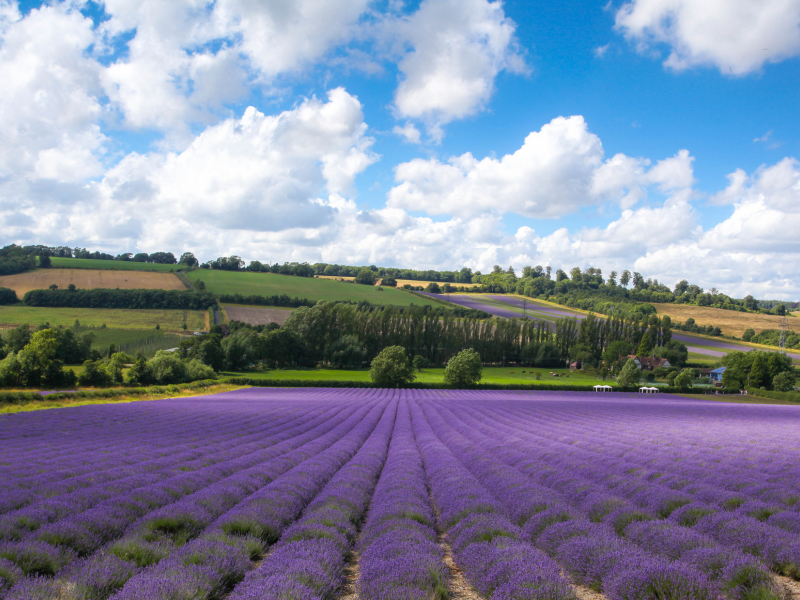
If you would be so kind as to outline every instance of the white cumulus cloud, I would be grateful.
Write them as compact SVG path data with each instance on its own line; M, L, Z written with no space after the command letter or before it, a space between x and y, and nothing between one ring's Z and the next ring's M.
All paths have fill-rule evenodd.
M616 14L616 28L643 50L665 44L671 49L664 63L666 67L679 71L696 66L714 66L725 74L742 75L758 70L767 62L776 62L800 54L800 3L796 0L633 0L624 4Z
M629 208L645 195L648 186L655 185L663 192L690 188L693 182L692 157L685 150L652 166L648 159L633 158L619 154L605 161L601 140L590 131L582 116L557 117L537 131L528 135L520 149L499 159L488 157L479 160L470 153L450 158L447 163L434 159L415 159L397 166L395 176L398 183L389 193L387 205L435 215L444 214L468 217L489 211L499 213L509 212L532 218L556 218L608 200L619 201L624 208Z

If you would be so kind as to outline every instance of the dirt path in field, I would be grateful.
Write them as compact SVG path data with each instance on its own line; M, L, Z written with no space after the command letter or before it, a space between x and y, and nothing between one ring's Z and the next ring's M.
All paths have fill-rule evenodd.
M784 600L800 600L800 582L794 580L788 577L777 575L775 575L775 579L784 591Z
M448 584L448 600L483 600L466 579L463 573L455 563L449 543L447 543L445 534L439 532L437 541L444 552L444 563L450 572L450 576Z
M360 552L352 551L348 557L348 561L344 571L344 583L338 595L339 600L359 600L357 585L360 575Z

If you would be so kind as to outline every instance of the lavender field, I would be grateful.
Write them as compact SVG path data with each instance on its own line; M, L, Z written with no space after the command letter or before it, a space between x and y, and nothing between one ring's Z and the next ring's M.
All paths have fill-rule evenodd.
M800 411L797 407L719 403L664 396L643 398L633 394L401 390L249 389L210 396L21 413L0 418L0 597L7 599L228 600L282 599L445 600L456 576L466 580L476 598L491 600L570 600L592 589L610 599L765 600L785 598L784 584L800 577Z

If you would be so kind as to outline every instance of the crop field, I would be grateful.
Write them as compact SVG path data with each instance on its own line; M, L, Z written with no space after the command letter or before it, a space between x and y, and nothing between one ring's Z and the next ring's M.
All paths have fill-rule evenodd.
M653 303L658 313L662 315L668 315L674 320L685 322L689 318L693 318L698 325L712 325L720 328L725 335L741 337L746 329L751 328L757 333L767 329L780 329L783 317L775 315L769 315L732 311L722 309L681 304L668 304ZM795 325L794 318L790 316L786 319L789 323L788 328L792 330L800 330L800 318Z
M421 286L425 287L431 283L436 283L440 285L444 285L444 282L435 282L428 280L397 279L396 279L397 286L401 287L406 284L414 286ZM354 281L356 277L336 276L326 276L322 275L316 277L323 279L346 281ZM456 287L471 287L473 284L450 282L449 285ZM380 279L377 280L376 285L380 285Z
M225 304L223 308L229 320L234 320L253 325L276 323L282 326L291 313L292 309L254 306L248 306L229 304Z
M313 278L267 273L235 272L200 269L186 274L191 281L203 280L207 291L214 294L225 294L258 295L267 296L285 294L291 297L307 298L313 300L340 301L353 301L358 302L365 300L374 304L407 306L412 304L438 306L442 305L396 289L385 287L380 290L376 287L318 278Z
M143 271L172 272L182 268L178 265L174 265L111 260L83 259L52 257L51 262L53 267L61 268L76 269L120 270L125 271Z
M594 375L577 371L572 372L568 369L562 369L519 367L483 367L481 383L509 384L586 385L602 384L615 386L616 382L611 379L602 380ZM231 373L228 375L261 379L320 381L371 381L368 370L324 369L283 369L259 372ZM444 383L444 368L427 368L416 374L416 381L422 383Z
M30 307L21 305L10 306L0 306L0 326L14 326L24 324L36 326L45 323L55 326L73 326L77 319L81 325L97 327L104 325L112 328L135 329L154 329L158 324L162 329L175 330L182 330L182 323L186 321L188 331L204 329L206 311L154 309L105 309Z
M57 285L60 289L64 289L73 283L77 288L84 289L100 288L185 290L186 287L175 274L142 271L138 272L83 269L50 269L37 269L30 272L0 277L0 286L15 290L20 300L27 291L35 289L46 289L53 284Z
M800 574L800 407L710 402L679 397L600 394L406 390L244 389L201 397L47 410L0 417L0 593L6 600L72 598L127 600L208 599L443 599L458 587L461 598L492 600L571 600L595 590L610 600L655 600L781 599Z

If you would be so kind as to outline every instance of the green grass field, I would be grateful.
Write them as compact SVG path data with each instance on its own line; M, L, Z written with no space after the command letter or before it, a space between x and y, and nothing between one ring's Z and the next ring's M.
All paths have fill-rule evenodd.
M505 367L484 367L482 383L513 384L550 384L573 385L592 385L603 384L615 386L616 382L611 379L603 381L593 375L584 374L563 369L557 369ZM258 379L323 381L370 381L369 370L349 370L316 369L312 370L279 370L263 372L224 373L233 377L237 375ZM430 368L417 373L416 381L422 383L443 383L444 368ZM559 377L550 376L551 371L562 376ZM540 373L541 379L536 379L536 371Z
M192 282L200 280L206 284L206 291L216 294L260 295L265 296L285 294L291 297L306 298L313 300L340 301L348 300L357 302L365 300L374 304L407 306L413 304L419 305L442 306L439 303L392 288L385 287L380 290L376 287L318 278L311 278L265 273L218 271L199 269L186 274Z
M177 265L170 265L134 262L129 261L84 259L53 257L51 259L52 267L61 268L89 269L110 270L158 271L165 272L176 271L181 267Z
M0 325L11 325L28 324L36 326L45 323L53 325L73 326L77 319L82 325L99 327L104 324L110 328L154 329L157 324L163 329L172 330L182 330L182 322L186 321L188 330L192 331L204 329L205 311L133 309L103 309L30 307L21 305L0 306Z

